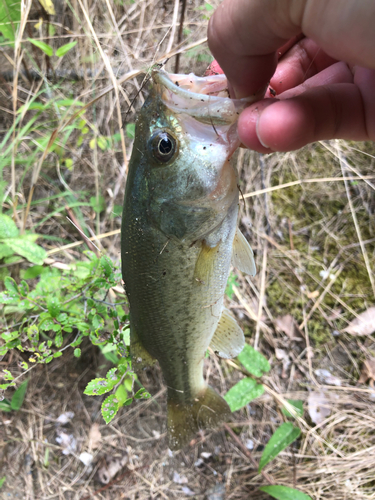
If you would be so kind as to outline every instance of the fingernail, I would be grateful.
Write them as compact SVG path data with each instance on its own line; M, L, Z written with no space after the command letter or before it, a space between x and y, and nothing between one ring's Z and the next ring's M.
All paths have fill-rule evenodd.
M261 135L260 130L260 122L262 118L262 114L264 114L261 112L258 117L256 123L256 134L259 141L262 145L263 147L268 148L269 148L269 145L266 144Z

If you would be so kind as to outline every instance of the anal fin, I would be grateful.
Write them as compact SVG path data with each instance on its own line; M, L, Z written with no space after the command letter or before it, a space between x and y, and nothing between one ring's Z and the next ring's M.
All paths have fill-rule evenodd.
M256 268L254 259L254 255L250 245L244 236L237 227L233 243L232 258L232 265L241 271L251 276L255 276L256 272Z
M220 357L226 359L230 359L236 357L243 349L245 342L245 338L242 330L234 318L230 314L228 310L224 309L220 318L217 328L211 341L210 346L215 353Z

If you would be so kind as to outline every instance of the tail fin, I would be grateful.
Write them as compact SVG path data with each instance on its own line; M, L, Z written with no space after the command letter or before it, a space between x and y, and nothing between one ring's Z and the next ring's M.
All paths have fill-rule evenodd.
M213 429L217 427L230 416L231 412L229 407L225 400L210 387L208 386L190 403L178 403L168 399L168 434L169 448L172 450L178 450L185 446L194 436L200 429Z

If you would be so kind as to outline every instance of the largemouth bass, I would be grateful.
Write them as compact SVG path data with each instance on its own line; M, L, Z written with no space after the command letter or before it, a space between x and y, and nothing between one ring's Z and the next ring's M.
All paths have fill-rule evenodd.
M252 100L230 100L226 92L227 82L224 74L202 78L191 75L172 75L160 70L154 70L152 76L154 86L136 121L135 137L127 181L122 222L122 273L130 308L132 364L136 372L158 360L168 389L168 413L167 424L170 450L179 449L189 442L199 428L215 428L231 414L225 400L206 384L203 375L203 361L209 345L222 358L236 357L245 345L243 331L223 305L224 294L231 264L252 276L256 274L253 253L247 241L237 228L238 200L239 195L237 173L228 160L240 143L235 129L238 115Z

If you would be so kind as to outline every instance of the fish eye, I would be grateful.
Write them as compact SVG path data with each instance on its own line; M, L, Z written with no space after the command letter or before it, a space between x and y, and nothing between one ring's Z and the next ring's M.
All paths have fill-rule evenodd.
M163 163L169 162L175 155L177 153L178 147L176 139L174 138L172 134L166 131L157 131L151 138L149 142L150 148L153 155L157 160Z

